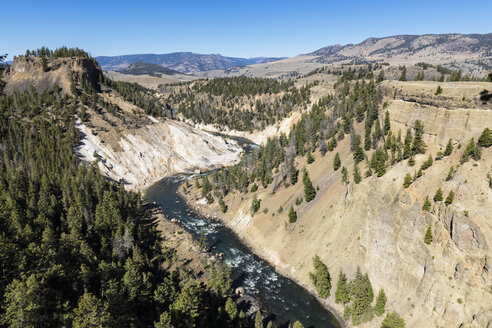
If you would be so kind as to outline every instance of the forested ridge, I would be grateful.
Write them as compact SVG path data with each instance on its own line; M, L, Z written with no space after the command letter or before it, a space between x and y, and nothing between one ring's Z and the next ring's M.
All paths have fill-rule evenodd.
M171 249L162 247L162 241L148 208L142 204L140 194L127 191L121 186L107 180L99 172L96 165L87 166L79 161L74 151L80 140L79 133L75 126L76 114L80 114L84 103L93 105L100 110L105 110L103 105L84 82L86 88L74 86L75 96L62 95L57 85L38 95L34 89L24 93L0 94L0 271L0 327L250 327L252 323L230 298L231 286L230 271L226 266L211 264L203 265L207 275L206 283L200 282L196 274L181 267L171 271L164 269L163 263L172 263L176 254Z
M210 80L200 80L193 83L175 86L165 100L167 104L180 114L196 123L213 124L217 126L243 131L263 130L266 126L274 124L289 115L292 111L306 109L310 101L310 88L318 83L310 83L296 88L293 80L283 81L265 78L252 78L241 76L229 78L218 78ZM162 86L161 89L167 89L172 86Z

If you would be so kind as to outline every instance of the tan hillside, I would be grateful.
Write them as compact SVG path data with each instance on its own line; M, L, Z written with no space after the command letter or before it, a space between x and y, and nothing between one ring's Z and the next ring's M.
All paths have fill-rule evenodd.
M352 279L358 266L369 275L375 293L383 287L388 297L387 310L395 310L405 319L406 327L489 327L492 323L492 275L490 271L492 236L492 193L487 176L492 172L492 148L484 148L481 159L460 164L460 158L470 138L477 139L484 128L492 126L492 112L490 105L484 106L477 99L478 92L491 85L486 83L387 82L383 82L393 133L404 132L418 119L424 123L424 140L428 147L425 155L416 155L416 164L412 167L403 161L389 167L383 176L364 178L359 185L352 182L353 156L350 150L350 136L339 142L335 150L323 156L316 150L314 163L307 165L305 158L297 159L297 168L306 167L313 183L319 190L314 200L308 203L304 200L298 207L294 204L297 197L304 197L302 179L293 186L282 186L273 194L271 185L265 190L261 185L255 193L232 193L223 198L229 210L223 215L218 205L204 206L200 191L193 187L187 196L191 204L213 217L221 219L243 239L259 255L270 262L282 273L294 279L315 292L307 273L312 271L312 258L316 253L328 265L332 279L332 292L326 302L341 314L344 307L334 303L334 293L340 268ZM453 154L435 161L408 189L403 187L404 176L409 172L412 176L431 153L434 158L438 151L443 151L450 138L454 146ZM444 199L452 189L456 195L452 204L447 206L442 202L433 203L430 212L423 211L422 206L427 195L431 200L439 186L444 192ZM348 169L349 184L342 183L341 172L333 170L333 160L336 152L340 153L342 165ZM252 217L250 207L254 194L262 201L258 212ZM296 207L298 222L288 223L287 212L291 205ZM424 243L424 235L430 225L435 238L429 246ZM359 327L379 327L382 319L377 317ZM445 182L446 176L452 165L456 168L453 178ZM357 134L364 135L364 123L354 125ZM442 86L444 92L440 96L433 95L438 85ZM358 165L363 176L366 167L364 162ZM394 88L397 92L396 100L392 96Z

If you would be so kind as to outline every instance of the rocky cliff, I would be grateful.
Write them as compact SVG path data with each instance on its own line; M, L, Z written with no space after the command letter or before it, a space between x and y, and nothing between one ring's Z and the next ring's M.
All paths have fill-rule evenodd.
M70 88L72 83L81 83L85 82L90 84L94 90L100 91L99 78L102 72L96 61L90 58L72 57L66 57L54 59L48 59L45 71L43 68L41 57L26 57L22 56L15 59L4 79L7 83L6 92L10 93L16 90L22 92L31 88L31 86L35 88L37 92L42 92L56 85L62 89L64 93L71 94Z
M418 118L424 122L424 140L428 146L428 153L435 154L445 148L450 137L455 147L452 155L436 161L425 173L408 188L403 188L403 179L406 173L414 174L428 155L417 155L415 167L409 167L405 161L391 166L383 177L367 177L359 184L341 182L341 172L333 170L334 151L323 156L316 152L315 163L308 165L304 159L299 159L298 168L306 167L314 185L320 188L314 201L297 206L298 221L289 224L286 213L278 214L278 208L288 209L298 197L304 197L302 182L288 188L280 187L274 194L271 186L266 189L260 187L255 194L261 201L261 208L253 217L250 213L252 194L231 194L224 199L230 208L224 216L217 207L210 209L199 207L212 215L220 218L261 256L273 264L280 272L293 278L314 292L307 273L313 270L311 259L316 253L328 265L335 287L338 273L341 268L352 279L358 266L369 275L375 291L383 288L388 296L387 309L398 311L404 318L408 327L490 327L492 323L492 275L490 271L492 236L492 192L486 175L491 172L492 148L484 149L481 160L458 164L463 150L471 138L477 139L483 129L492 125L492 110L460 103L466 99L473 99L486 84L448 84L441 98L432 95L437 85L430 83L406 83L388 82L385 86L399 91L397 99L387 98L392 130L405 132ZM438 187L442 188L445 194L452 190L456 193L454 202L447 206L441 202L435 203L429 212L421 210L426 196L432 198ZM343 165L351 170L353 162L349 138L345 138L338 146ZM424 242L424 234L430 225L434 234L434 240L429 246ZM334 289L326 302L341 313L342 306L334 303ZM379 327L382 320L377 318L361 327ZM404 101L417 91L423 101ZM454 177L446 182L446 175L452 165L455 169ZM357 134L363 133L363 125L355 126ZM191 192L190 201L201 197Z

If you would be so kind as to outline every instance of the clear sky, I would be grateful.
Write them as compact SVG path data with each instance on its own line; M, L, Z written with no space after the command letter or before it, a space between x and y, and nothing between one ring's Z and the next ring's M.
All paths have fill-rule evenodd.
M90 52L93 56L144 53L164 53L180 51L190 51L200 53L219 53L226 56L248 57L263 56L292 56L313 51L327 45L337 44L358 43L369 37L380 37L399 34L457 33L492 33L492 1L419 0L415 1L275 1L204 1L104 1L84 1L0 0L1 33L0 38L0 54L9 53L9 60L13 56L44 45L53 48L63 45L80 47Z

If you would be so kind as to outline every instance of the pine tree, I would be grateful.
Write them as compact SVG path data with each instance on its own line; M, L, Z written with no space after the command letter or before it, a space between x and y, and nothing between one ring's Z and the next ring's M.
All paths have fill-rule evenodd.
M453 146L452 141L450 138L447 144L444 152L444 156L448 156L451 155L451 154L453 150Z
M431 208L431 203L428 196L426 196L426 198L422 207L422 210L429 212Z
M387 298L383 289L380 289L380 290L376 299L376 303L374 309L376 315L379 316L383 315L385 311L385 307L387 299Z
M313 186L310 178L309 177L307 170L304 170L303 180L304 186L304 190L305 198L306 202L309 202L314 199L316 195L316 191Z
M454 175L454 166L451 166L449 171L448 172L448 173L445 180L448 181L452 179Z
M438 191L437 189L436 193L433 198L434 202L442 201L443 199L443 192L441 188L438 188Z
M315 287L318 293L321 298L327 298L330 294L331 284L331 280L330 275L328 269L324 263L323 263L318 255L314 255L313 260L314 272L309 272L309 276Z
M290 164L290 174L291 184L294 185L297 183L298 179L298 175L299 171L296 169L295 165L294 158L292 158Z
M424 242L427 244L431 244L431 243L433 239L432 229L431 226L428 226L428 227L425 234L424 238Z
M288 214L290 224L291 223L293 223L297 221L297 214L294 210L293 206L291 206Z
M339 276L337 284L337 288L335 292L335 303L344 305L350 301L347 285L347 278L345 274L340 270Z
M359 184L361 182L362 178L358 167L357 164L354 164L354 168L353 175L354 183Z
M406 66L403 66L401 75L400 76L399 81L407 81L406 76Z
M304 327L301 322L297 321L293 324L292 328L304 328Z
M377 83L378 83L382 82L385 78L384 74L384 70L382 68L379 74L377 79Z
M342 168L342 183L347 183L348 181L348 174L347 170L344 165Z
M412 147L413 137L411 129L407 129L407 131L404 142L403 157L403 159L405 159L409 158L412 154Z
M404 188L408 188L413 182L413 177L408 173L407 173L404 178L403 188L404 186Z
M426 145L423 140L423 136L424 130L423 132L424 127L423 123L419 120L416 120L414 126L415 133L414 136L413 140L412 151L416 154L421 154L425 153L426 147Z
M263 328L263 320L260 310L258 309L257 313L256 311L255 320L255 328Z
M336 172L340 167L341 165L341 162L340 157L338 152L337 152L334 158L333 167Z
M442 94L443 90L441 86L439 84L436 90L435 95L439 95Z
M388 111L385 112L384 127L384 135L388 135L391 129L390 116Z
M364 148L366 151L370 150L372 143L371 135L371 131L372 125L367 124L369 118L367 119L366 120L365 131Z
M454 191L451 190L448 195L445 201L445 204L448 205L452 204L452 203L454 199L454 195L455 197Z
M236 318L238 311L236 303L229 297L226 299L225 310L229 318L229 320L233 321Z
M78 306L74 311L72 316L73 320L72 327L77 328L87 328L85 327L94 328L104 327L109 325L111 319L108 313L108 305L102 301L92 294L86 293L79 298Z
M314 162L314 158L311 153L312 152L308 151L306 156L307 162L307 164L310 164Z
M405 328L405 324L404 319L399 316L396 312L391 312L393 313L388 313L382 323L381 328Z
M353 149L353 155L355 164L357 164L363 161L364 159L364 152L361 146L361 139L360 135L355 135Z
M477 144L482 147L488 148L488 147L492 146L492 130L488 129L490 128L485 128L482 133L478 140Z

